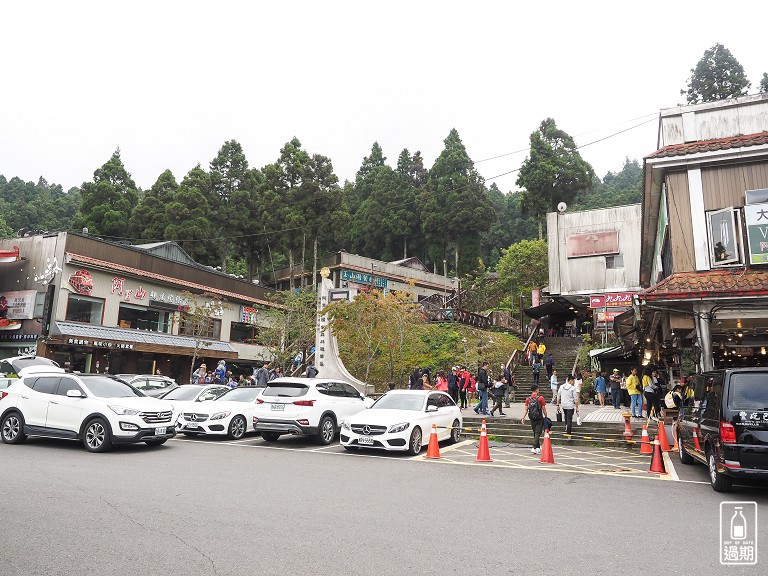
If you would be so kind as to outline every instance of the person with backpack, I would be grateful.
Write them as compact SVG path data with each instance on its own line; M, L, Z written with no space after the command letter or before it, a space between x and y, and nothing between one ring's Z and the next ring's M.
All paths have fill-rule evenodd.
M490 415L493 416L495 411L498 409L499 415L503 416L507 415L502 411L502 406L503 400L506 390L507 385L505 380L502 376L502 379L494 382L493 390L494 404L490 411Z
M539 396L538 385L531 385L531 395L526 398L524 410L521 420L521 424L524 424L527 415L530 421L533 432L533 444L530 453L537 454L541 453L540 442L544 420L547 415L546 401L543 396Z
M306 372L307 378L314 378L316 377L318 373L318 369L315 367L314 363L310 360L307 367Z
M255 370L253 374L256 386L262 387L266 387L269 380L269 364L267 363Z
M460 409L466 409L468 406L468 401L470 378L466 366L462 366L458 372L459 399L460 405Z
M547 376L550 380L554 369L554 359L551 352L548 353L543 362L545 368L547 373Z
M503 363L501 365L500 380L506 383L504 398L504 407L510 408L510 397L514 384L514 378L511 373L510 369Z
M569 435L572 433L573 416L579 405L577 389L574 384L575 379L573 375L569 375L565 383L559 388L557 396L557 407L558 411L562 409L564 416L566 427L565 433Z
M489 363L485 360L478 372L477 381L477 387L479 402L474 410L476 414L490 415L487 408L488 396L489 380L488 371Z

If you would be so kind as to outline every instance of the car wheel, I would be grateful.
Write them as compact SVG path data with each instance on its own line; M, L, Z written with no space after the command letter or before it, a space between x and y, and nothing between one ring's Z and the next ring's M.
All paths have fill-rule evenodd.
M707 461L709 470L710 480L713 489L718 492L729 492L732 487L732 478L721 473L717 470L715 453L710 449L707 453Z
M336 432L333 418L327 415L321 419L318 432L317 440L320 445L328 445L332 442Z
M10 412L5 417L0 426L2 441L7 444L17 444L22 442L26 439L26 435L23 432L23 418L18 412Z
M263 432L262 431L261 436L265 441L270 442L275 442L279 439L280 435L280 434L273 432Z
M410 437L408 448L408 452L412 455L417 455L420 453L422 446L422 434L420 426L415 426Z
M247 426L245 419L241 416L237 416L232 419L229 426L228 437L236 440L242 438L246 432Z
M684 449L682 439L680 438L678 432L678 441L679 457L682 464L690 465L694 463L693 457L688 454Z
M168 439L162 439L160 440L150 440L145 442L147 446L156 447L156 446L160 446L166 443Z
M104 420L100 418L95 418L87 423L83 437L83 443L86 449L91 452L105 452L111 449L112 445L111 436L108 426Z
M453 444L459 442L460 436L460 424L458 420L454 420L451 430L450 439L450 443Z

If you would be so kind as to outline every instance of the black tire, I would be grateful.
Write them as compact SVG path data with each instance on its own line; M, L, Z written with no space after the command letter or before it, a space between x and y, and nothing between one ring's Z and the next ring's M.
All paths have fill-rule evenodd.
M678 451L680 460L682 464L689 465L695 462L693 457L686 452L683 445L682 438L681 439L678 430Z
M458 443L460 439L460 424L458 420L454 420L451 431L449 442L452 444Z
M261 432L261 436L265 441L270 442L275 442L279 439L280 435L279 433L273 432L268 432L264 431L266 432Z
M242 438L245 434L247 430L247 423L244 417L238 415L233 418L230 423L227 436L231 439L237 440Z
M417 424L414 428L410 437L407 452L414 456L418 455L421 451L422 445L423 435L420 427Z
M111 433L108 424L101 418L94 418L88 421L84 428L83 437L83 442L84 446L88 451L98 453L109 451L112 447Z
M23 431L24 422L23 417L19 412L9 412L3 419L0 425L0 436L2 437L2 441L7 444L18 444L23 442L26 440L26 436Z
M166 443L168 439L161 439L159 440L149 440L144 443L148 446L154 447L159 446L160 446Z
M318 429L317 438L317 442L321 445L325 446L330 445L334 438L336 433L336 427L334 419L331 416L327 415L321 418Z
M717 470L716 463L716 459L713 451L710 448L707 452L707 463L709 470L710 482L714 490L718 492L730 492L732 488L732 478L721 473Z

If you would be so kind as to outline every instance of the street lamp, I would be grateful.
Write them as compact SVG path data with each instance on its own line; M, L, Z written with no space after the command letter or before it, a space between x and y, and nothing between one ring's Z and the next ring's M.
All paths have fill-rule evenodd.
M468 355L467 344L467 340L464 336L464 338L462 338L462 343L464 347L465 355L465 366L469 367L468 366Z

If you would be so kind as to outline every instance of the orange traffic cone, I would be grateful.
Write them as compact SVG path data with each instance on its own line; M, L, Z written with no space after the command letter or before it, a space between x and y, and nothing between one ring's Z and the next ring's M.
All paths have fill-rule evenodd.
M646 425L644 423L642 430L642 435L640 447L640 453L645 454L652 454L653 450L650 443Z
M629 414L622 414L625 421L625 430L623 435L625 440L630 441L633 439L633 434L630 423L631 415Z
M695 429L693 429L693 439L694 449L700 451L701 449L697 433Z
M436 424L433 424L427 451L425 458L430 459L440 459L439 445L437 437L437 429Z
M491 462L492 460L490 456L487 435L486 422L484 419L482 422L480 439L476 461L481 462Z
M555 464L552 447L550 436L548 430L546 430L542 447L542 455L540 461L542 463Z
M679 451L678 439L677 434L676 428L673 427L673 434L674 444L671 450L676 452Z
M648 471L650 473L664 475L668 474L665 469L663 461L661 447L657 437L654 441L653 454L650 467Z
M659 420L658 425L658 437L662 452L669 452L672 450L669 445L668 438L663 420Z

